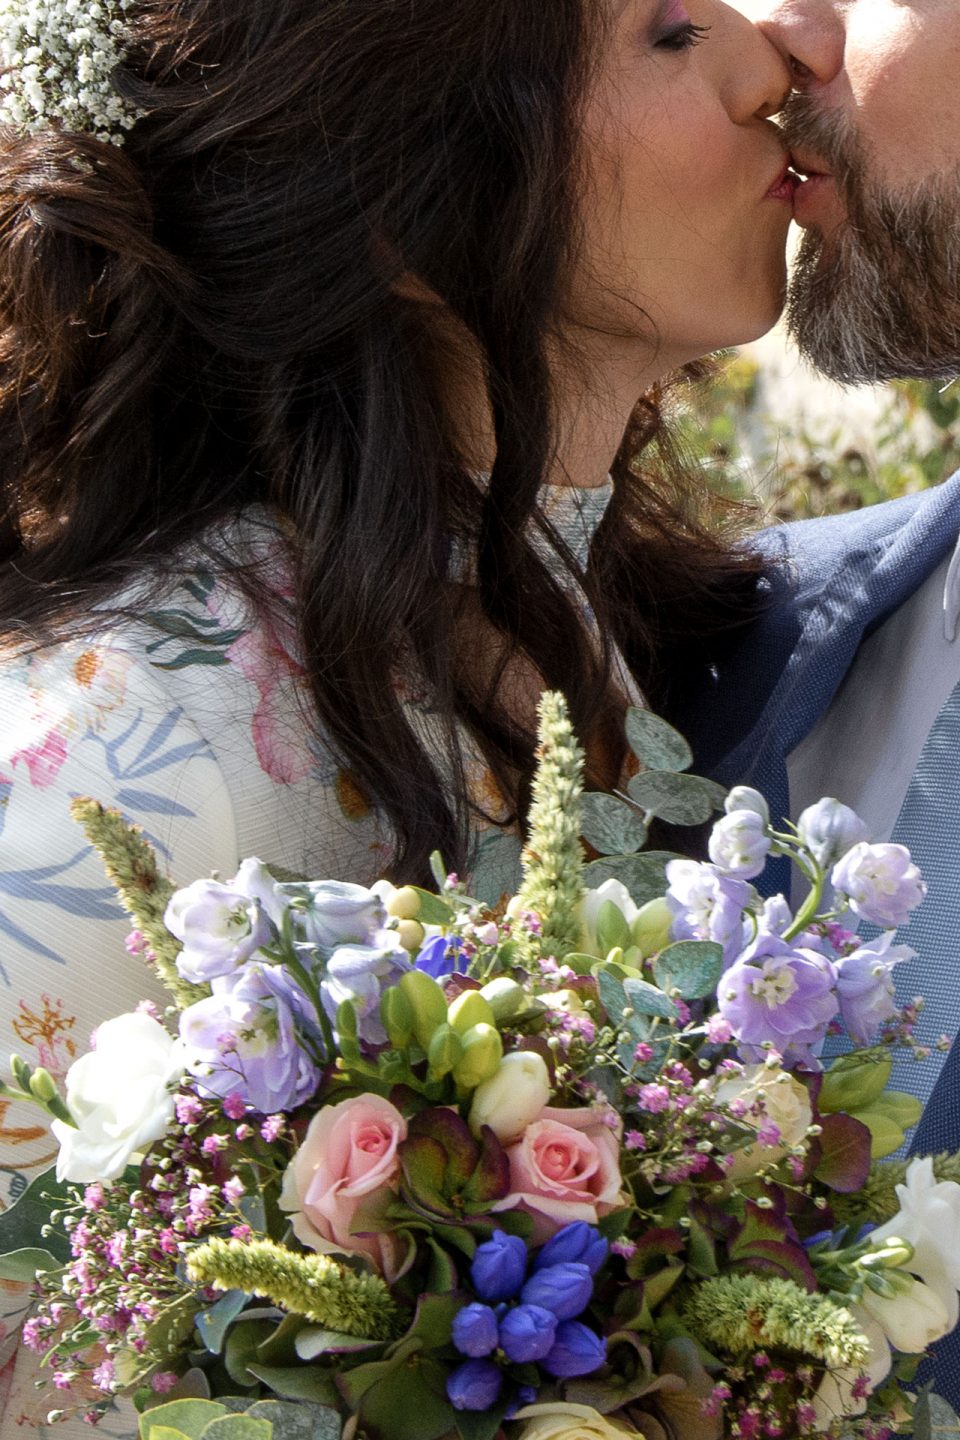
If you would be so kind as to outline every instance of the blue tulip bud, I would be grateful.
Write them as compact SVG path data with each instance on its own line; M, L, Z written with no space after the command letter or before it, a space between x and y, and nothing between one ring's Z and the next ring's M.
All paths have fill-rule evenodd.
M508 1312L500 1324L499 1331L500 1346L510 1362L521 1364L542 1359L553 1349L557 1330L557 1319L551 1312L536 1305L522 1304Z
M544 1245L534 1261L533 1268L538 1271L546 1267L568 1262L585 1264L594 1276L605 1261L609 1252L609 1245L596 1228L583 1221L575 1221L563 1227Z
M567 1320L557 1326L555 1343L549 1352L541 1361L542 1369L556 1378L571 1378L589 1374L599 1368L606 1360L606 1346L604 1340L582 1323L575 1320Z
M491 1303L514 1298L519 1292L524 1282L528 1257L526 1243L519 1237L497 1230L492 1237L477 1248L471 1266L471 1278L474 1290L481 1300Z
M539 1270L528 1279L521 1292L521 1300L525 1303L539 1306L550 1311L560 1321L574 1318L580 1315L589 1303L593 1292L593 1278L586 1264L569 1262L558 1264Z
M500 1396L503 1380L502 1373L493 1361L486 1359L471 1359L466 1361L449 1376L446 1383L447 1397L456 1410L485 1411L494 1405Z
M498 1318L489 1306L473 1302L460 1310L454 1318L452 1328L452 1342L461 1354L474 1358L489 1356L498 1346Z

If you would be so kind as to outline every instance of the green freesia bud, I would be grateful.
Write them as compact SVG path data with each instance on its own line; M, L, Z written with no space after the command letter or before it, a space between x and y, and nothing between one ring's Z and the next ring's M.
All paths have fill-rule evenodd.
M500 976L484 985L479 993L491 1007L497 1023L502 1023L517 1014L527 1004L527 997L523 988L518 982L507 976Z
M414 1036L414 1011L408 995L398 986L393 986L383 991L380 1002L380 1016L391 1046L397 1049L406 1049L411 1043Z
M503 1056L502 1040L495 1026L480 1022L465 1033L462 1038L462 1056L453 1069L454 1079L465 1090L472 1090L497 1073Z
M444 1023L435 1030L429 1043L427 1053L430 1075L434 1079L440 1079L450 1073L462 1058L463 1044L460 1037L449 1024Z
M15 1081L22 1091L30 1091L31 1068L23 1058L16 1054L12 1054L9 1061L11 1071Z
M914 1258L914 1247L907 1241L895 1236L891 1236L869 1251L857 1262L862 1269L899 1269L905 1266Z
M447 1002L443 991L437 981L422 971L411 970L403 974L398 986L409 1001L413 1012L414 1034L422 1050L428 1051L433 1034L442 1025L447 1024Z
M479 991L466 991L458 996L449 1006L447 1016L448 1022L462 1038L472 1027L481 1024L495 1026L496 1022L495 1014L490 1004Z
M31 1075L29 1085L30 1092L38 1101L45 1104L57 1098L58 1094L56 1084L50 1072L42 1067L38 1067Z
M640 908L631 926L632 940L644 959L666 948L670 943L673 914L665 897L660 897L648 902Z

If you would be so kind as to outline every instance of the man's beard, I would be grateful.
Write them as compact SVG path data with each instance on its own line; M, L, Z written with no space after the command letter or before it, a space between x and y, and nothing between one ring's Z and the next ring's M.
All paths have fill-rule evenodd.
M791 96L781 118L787 144L795 150L813 152L834 176L847 216L827 238L815 227L804 231L786 304L789 329L804 356L830 378L847 384L904 377L951 378L960 373L960 169L899 193L870 182L867 162L857 136L840 116L819 113L807 95Z

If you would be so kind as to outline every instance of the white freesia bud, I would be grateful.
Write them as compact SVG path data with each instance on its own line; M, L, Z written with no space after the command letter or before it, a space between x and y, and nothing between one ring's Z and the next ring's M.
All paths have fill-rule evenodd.
M599 913L604 903L609 901L621 912L628 927L632 925L638 913L638 908L623 883L615 878L609 878L598 887L586 891L581 902L581 921L583 929L583 943L587 953L593 954L598 953L597 928Z
M799 838L811 851L819 864L828 869L855 845L869 838L867 827L861 818L849 807L830 797L825 797L803 811L799 818L797 826Z
M942 1299L931 1287L909 1275L900 1275L902 1288L894 1297L886 1298L865 1288L861 1304L878 1323L893 1349L909 1354L923 1354L928 1346L948 1333L952 1328L950 1315Z
M469 1120L471 1129L478 1135L483 1125L488 1125L504 1145L517 1140L548 1103L551 1095L551 1087L546 1063L538 1053L529 1051L516 1051L504 1057L496 1073L475 1089Z
M73 1063L66 1075L66 1101L77 1128L56 1119L51 1127L61 1147L57 1163L57 1180L86 1183L117 1178L133 1156L164 1135L175 1111L172 1088L185 1072L185 1049L180 1041L171 1037L162 1025L144 1013L127 1013L107 1021L98 1028L96 1048Z
M725 813L730 814L737 810L745 810L754 812L761 817L765 826L769 826L770 820L769 808L765 798L760 792L750 786L735 786L730 791L724 803Z

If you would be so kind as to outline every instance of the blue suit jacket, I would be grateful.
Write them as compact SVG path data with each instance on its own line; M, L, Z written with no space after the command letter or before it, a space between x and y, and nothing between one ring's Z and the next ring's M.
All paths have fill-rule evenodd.
M751 783L767 797L774 817L790 816L790 803L786 759L828 707L863 639L912 594L953 547L960 529L960 472L937 489L850 514L780 527L764 533L757 541L772 563L765 610L676 720L693 745L699 772L712 774L725 784ZM915 1135L913 1151L920 1154L960 1149L960 1045L958 1041ZM933 1366L924 1366L919 1379L932 1378L935 1390L960 1409L960 1330L937 1346ZM783 861L769 865L762 879L771 891L787 889L789 869ZM960 794L960 756L951 778Z

